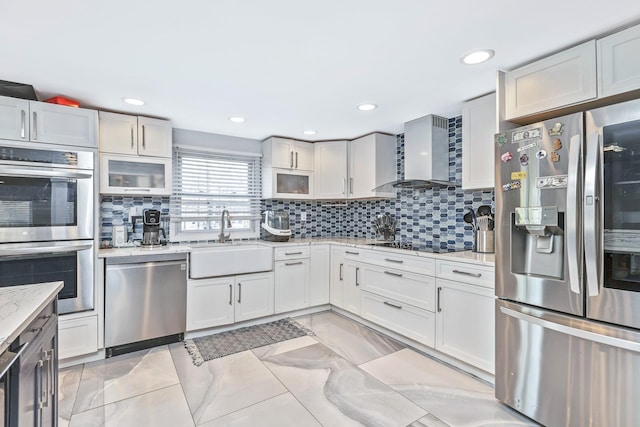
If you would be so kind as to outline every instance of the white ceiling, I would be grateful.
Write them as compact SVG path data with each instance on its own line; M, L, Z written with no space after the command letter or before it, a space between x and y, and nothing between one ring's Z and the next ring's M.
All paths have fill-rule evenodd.
M298 0L153 0L58 0L8 1L0 2L0 79L33 84L41 100L57 94L78 100L84 106L168 118L174 127L258 139L279 135L311 140L354 137L374 131L402 132L404 122L431 113L451 118L460 114L462 101L494 91L496 69L507 69L640 20L639 0L612 0L595 2L546 0L529 1L487 0L430 1L426 0L328 0L320 1ZM475 48L491 48L497 52L492 61L476 66L461 65L458 57ZM122 97L136 97L147 101L144 107L133 107L123 103ZM359 112L355 106L366 102L380 105L372 112ZM233 114L248 118L242 125L227 121ZM319 132L311 138L301 133L309 128Z

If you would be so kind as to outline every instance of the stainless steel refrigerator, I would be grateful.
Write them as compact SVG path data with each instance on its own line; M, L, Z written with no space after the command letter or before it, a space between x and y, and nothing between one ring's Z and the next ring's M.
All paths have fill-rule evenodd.
M556 118L495 135L496 160L496 398L546 426L640 426L640 243L640 104L639 100Z

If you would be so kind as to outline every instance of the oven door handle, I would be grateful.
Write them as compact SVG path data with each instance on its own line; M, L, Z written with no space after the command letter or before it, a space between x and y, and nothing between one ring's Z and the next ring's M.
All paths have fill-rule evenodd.
M13 365L18 360L20 356L26 349L29 343L27 342L18 348L15 352L7 350L0 356L0 378L4 377Z
M0 249L0 256L28 255L32 254L49 253L76 252L89 249L94 245L92 244L67 245L61 246L48 245L24 247Z
M92 173L86 173L58 170L32 168L28 168L8 166L5 165L0 168L0 175L6 176L29 177L37 178L44 177L83 179L88 179L92 178Z

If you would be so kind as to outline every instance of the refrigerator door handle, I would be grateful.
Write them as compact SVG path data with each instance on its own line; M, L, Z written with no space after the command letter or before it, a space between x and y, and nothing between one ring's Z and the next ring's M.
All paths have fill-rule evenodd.
M523 321L532 324L564 334L572 336L608 346L615 347L640 353L640 342L632 341L626 339L594 332L589 330L578 328L537 317L505 307L500 307L500 311L506 315Z
M599 246L597 238L597 230L600 223L599 218L599 209L600 201L597 193L599 185L599 164L600 142L599 134L595 132L587 134L584 188L585 188L583 205L584 219L584 243L587 287L589 296L597 296L599 293L599 284L601 264L601 260L599 254Z
M568 275L571 291L577 294L581 294L580 261L579 255L582 251L581 226L578 207L580 190L580 179L581 139L580 135L573 135L570 141L568 165L567 202L567 206L566 211L567 215L565 229L567 241Z

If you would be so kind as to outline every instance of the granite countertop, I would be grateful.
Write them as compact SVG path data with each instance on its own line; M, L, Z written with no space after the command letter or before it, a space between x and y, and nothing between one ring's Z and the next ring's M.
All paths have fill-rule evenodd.
M37 316L44 307L56 298L57 294L63 288L63 281L36 284L4 287L0 287L0 354L4 352L9 346Z
M98 258L106 258L116 256L130 256L169 253L180 253L189 252L197 248L216 247L230 247L245 244L257 244L276 248L281 247L306 245L328 243L355 247L377 251L382 251L440 259L454 260L493 267L495 258L494 254L488 254L476 253L469 250L458 252L431 253L379 246L371 246L378 241L366 238L333 237L321 237L315 238L290 239L286 242L272 242L261 240L249 240L235 241L228 243L179 243L151 249L136 247L99 249Z

